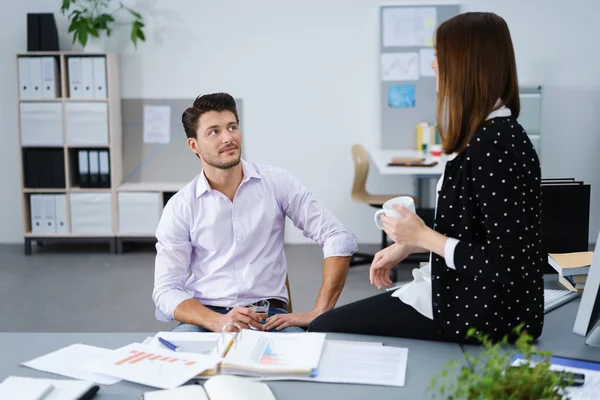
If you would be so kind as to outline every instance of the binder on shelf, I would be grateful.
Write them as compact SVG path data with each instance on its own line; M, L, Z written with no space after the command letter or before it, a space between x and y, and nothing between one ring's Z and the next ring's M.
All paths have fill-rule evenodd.
M30 197L30 203L31 225L31 233L43 233L43 213L44 205L42 195L36 194L32 194Z
M93 66L92 62L92 58L88 57L80 57L81 74L81 78L82 98L86 99L90 99L94 97Z
M108 146L109 142L108 111L108 104L105 102L85 102L69 102L65 104L65 123L66 143L70 145L91 146Z
M37 57L30 57L29 60L29 66L31 94L30 98L35 99L39 99L43 98L42 89L42 62L41 58Z
M29 57L18 57L18 70L19 78L18 76L19 84L19 93L20 99L32 99L31 83L29 65Z
M95 188L100 188L99 163L99 156L98 151L94 150L89 150L89 167L90 187Z
M104 150L99 152L99 172L100 180L99 178L100 183L99 187L104 188L110 188L110 171L109 154L108 150Z
M57 60L53 57L44 57L41 59L42 65L42 97L47 99L51 99L59 97L59 82L58 65Z
M69 97L75 99L79 99L83 98L82 87L82 82L81 59L78 57L68 57L68 66L69 88Z
M56 233L55 220L56 222L55 213L55 203L53 194L43 194L42 197L44 213L43 214L44 217L43 222L43 233L49 234Z
M21 145L33 147L50 146L63 146L63 129L62 106L61 102L24 102L19 104L20 110L21 136Z
M56 222L55 220L56 233L68 233L67 219L66 194L55 194L54 197L55 212L55 216Z
M79 150L78 155L78 178L80 187L85 188L90 188L89 163L89 155L87 150Z
M106 61L105 57L92 57L93 69L93 86L94 84L93 98L98 99L103 99L107 98L106 81Z

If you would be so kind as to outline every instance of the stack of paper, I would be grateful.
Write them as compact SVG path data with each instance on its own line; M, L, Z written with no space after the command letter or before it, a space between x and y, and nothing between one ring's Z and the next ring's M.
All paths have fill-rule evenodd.
M305 378L292 377L293 380L299 380L320 382L358 384L404 387L406 373L407 367L408 349L384 346L380 343L335 341L326 340L316 376ZM277 380L290 379L289 377L272 377L264 380Z
M318 367L325 339L325 334L317 333L290 333L284 334L273 332L260 332L245 329L227 353L221 366L221 371L225 373L254 376L281 375L305 377L314 373Z
M68 377L106 385L111 385L120 381L119 378L94 373L84 369L84 366L95 359L110 354L111 350L83 344L75 344L26 362L22 364L23 366L42 371L56 374Z

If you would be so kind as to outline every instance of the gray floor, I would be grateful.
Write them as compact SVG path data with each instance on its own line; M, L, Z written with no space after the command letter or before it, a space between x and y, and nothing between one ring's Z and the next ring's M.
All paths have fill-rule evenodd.
M174 325L157 322L154 317L154 307L151 296L153 282L154 248L150 245L136 245L127 249L124 255L109 255L107 246L61 245L49 245L34 249L34 255L28 256L23 255L23 245L0 245L0 302L1 306L0 331L9 332L144 332L170 329ZM313 305L320 286L323 259L321 249L312 245L294 245L286 247L294 311L308 311ZM368 281L368 265L352 267L338 305L346 304L379 293ZM399 280L411 279L411 267L399 271ZM377 246L361 246L360 250L367 252L376 250Z

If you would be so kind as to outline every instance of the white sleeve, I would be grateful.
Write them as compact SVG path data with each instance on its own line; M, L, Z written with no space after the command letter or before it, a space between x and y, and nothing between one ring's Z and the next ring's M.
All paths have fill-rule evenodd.
M456 270L455 264L454 261L454 255L456 247L460 241L454 238L448 238L445 244L444 252L444 256L447 267L451 269Z

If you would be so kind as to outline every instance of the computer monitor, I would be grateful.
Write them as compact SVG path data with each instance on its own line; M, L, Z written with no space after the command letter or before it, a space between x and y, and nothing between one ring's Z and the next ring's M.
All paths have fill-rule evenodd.
M600 316L600 232L596 242L592 263L586 281L585 286L573 328L573 333L580 336L586 337L585 344L596 347L600 347L600 326L596 326Z

